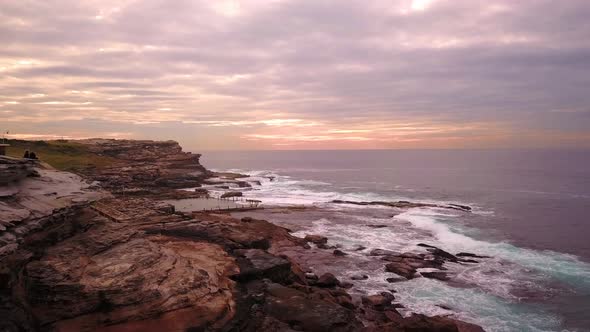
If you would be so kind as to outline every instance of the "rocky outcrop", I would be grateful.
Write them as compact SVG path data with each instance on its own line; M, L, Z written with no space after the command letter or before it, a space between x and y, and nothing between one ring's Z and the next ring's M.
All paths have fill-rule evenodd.
M0 156L0 186L6 186L20 181L28 177L32 177L39 176L34 167L37 163L36 161L28 159L20 159L3 156ZM0 197L4 196L3 192L0 190Z
M470 206L455 204L450 204L446 205L438 204L425 203L404 201L391 202L381 201L372 201L368 202L362 201L352 201L338 200L334 200L330 203L339 204L346 204L366 206L382 206L405 209L425 207L450 209L468 212L472 210Z
M90 151L98 155L110 157L114 162L107 167L95 168L90 168L83 170L84 175L94 180L100 181L104 187L113 190L134 187L163 188L161 187L178 188L198 187L204 180L212 175L199 163L200 155L184 152L178 143L174 141L158 141L114 140L94 139L77 141L86 145Z
M28 235L43 229L49 225L58 224L81 207L96 199L109 195L94 189L77 175L48 169L34 168L27 171L27 173L34 172L35 176L22 179L4 186L0 186L0 192L6 193L0 197L0 258L13 252L24 242Z
M364 299L359 305L347 292L350 283L340 282L332 273L322 273L319 278L306 267L306 257L314 254L307 242L312 242L319 248L327 245L327 237L309 236L304 239L293 236L288 229L251 217L237 219L225 214L207 213L182 213L160 200L197 195L193 192L172 190L176 187L198 186L210 173L198 163L198 155L184 153L176 142L92 140L85 142L94 153L106 155L117 162L104 168L86 168L83 174L90 180L100 180L101 186L90 185L77 175L45 169L38 170L40 177L21 180L15 193L0 199L0 214L3 227L0 231L0 331L339 331L416 331L437 331L442 326L458 326L461 322L449 319L422 317L417 321L401 317L392 304L393 295L388 293ZM393 263L396 258L387 251L378 256ZM347 256L335 257L332 250L325 257L330 260L346 260ZM405 255L401 260L412 267L413 262ZM445 255L437 251L427 255Z
M488 256L480 256L468 253L461 253L461 256L453 254L431 245L421 243L416 246L426 249L426 253L417 253L409 252L398 254L379 249L372 250L371 254L380 253L381 259L388 262L385 266L385 271L394 273L407 279L416 278L418 269L428 268L429 269L436 269L441 271L420 272L420 275L424 277L443 281L447 281L452 278L447 272L443 272L445 269L444 264L448 262L466 264L479 262L475 260L462 257L474 257L483 258Z
M238 191L229 191L231 192L227 192L221 195L220 198L227 198L238 197L242 197L243 195L243 193Z

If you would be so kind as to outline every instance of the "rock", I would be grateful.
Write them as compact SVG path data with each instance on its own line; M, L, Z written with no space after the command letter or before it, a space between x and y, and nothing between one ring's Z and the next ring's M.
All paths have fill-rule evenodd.
M456 262L459 260L456 256L449 253L441 249L434 246L429 245L422 243L418 244L418 246L419 246L428 248L426 250L436 256L444 260L450 261L452 262Z
M353 280L365 280L369 279L369 276L362 274L358 274L351 276L350 279Z
M408 280L406 278L390 277L385 280L390 283L394 283Z
M446 281L450 280L450 278L446 272L421 272L420 274L424 277L426 278L435 279L442 281Z
M354 247L353 250L356 251L361 251L366 249L366 247L361 245L358 245Z
M237 280L244 281L255 279L267 278L275 282L287 282L291 272L291 264L288 260L278 257L259 249L248 249L246 250L236 250L235 254L244 259L236 260L240 268L240 272L236 275L232 277Z
M369 225L365 225L368 227L373 228L384 228L388 227L388 225L380 224L375 224L377 225L371 224L367 224Z
M399 275L406 278L406 279L410 279L414 278L416 271L416 269L409 265L402 262L397 263L393 262L395 263L388 263L385 267L386 272L391 272Z
M437 247L423 243L419 243L416 245L420 247L431 248L437 248Z
M331 203L338 204L346 204L366 206L383 206L395 208L400 208L404 209L424 207L443 208L447 209L458 210L466 212L470 212L471 208L467 206L455 204L444 205L425 203L414 202L404 201L391 202L381 201L369 201L371 202L361 201L332 200Z
M172 329L182 331L362 331L361 319L386 332L388 323L395 328L406 323L392 305L393 295L386 292L366 298L362 308L356 308L346 289L354 286L327 273L318 278L314 273L303 273L319 266L317 261L307 266L308 255L316 255L327 261L335 261L330 252L304 249L308 241L328 249L328 238L310 234L304 240L291 235L289 230L266 221L247 217L237 219L222 213L193 212L189 214L175 211L170 205L160 204L161 200L199 197L208 193L202 188L197 192L175 189L199 187L202 183L247 188L249 184L236 180L243 176L234 174L214 174L199 164L199 155L183 152L177 142L162 142L95 139L84 142L89 152L108 157L109 165L94 165L79 171L85 179L72 174L40 169L38 178L28 177L17 182L18 190L2 190L11 194L0 200L0 329L8 326L9 331L166 331ZM442 259L432 254L421 255L405 253L382 252L379 258L410 270L429 265L441 265ZM418 322L417 326L439 327L426 317L427 325ZM99 188L107 189L111 192L96 193ZM332 252L337 255L344 252L338 248ZM20 185L34 183L23 190ZM399 202L393 206L410 206ZM94 185L84 186L86 180Z
M252 183L258 186L261 186L262 185L260 181L256 180L252 180L254 181L249 181Z
M171 214L175 212L175 206L171 204L160 202L162 203L157 203L154 208L155 208L155 210L165 213Z
M450 307L446 305L440 304L436 304L436 306L446 310L452 311L453 309Z
M452 262L456 262L458 261L457 257L443 250L438 248L433 248L435 249L428 249L428 251L432 253L435 256L437 256L445 260L451 261Z
M380 295L372 295L368 296L363 296L362 299L362 304L371 308L375 310L379 310L381 311L390 306L393 299L392 297Z
M327 244L328 239L326 237L318 235L311 235L307 234L304 238L306 242L310 242L315 244L318 245L323 244Z
M354 285L353 283L347 282L340 282L340 287L341 287L345 289L349 289L353 287Z
M174 141L153 141L97 139L75 141L84 145L88 152L99 155L111 161L107 166L101 165L79 170L82 174L92 180L100 181L103 188L116 189L133 186L141 188L181 188L198 187L211 174L199 163L200 155L184 152L178 143Z
M108 240L95 233L91 238L83 234L50 249L51 255L39 261L33 261L26 266L26 275L22 281L29 291L25 294L39 322L49 330L94 330L101 326L111 326L127 331L126 324L145 331L150 327L172 324L185 328L215 325L216 321L222 320L234 310L227 311L232 301L232 282L228 277L229 271L235 268L231 259L216 245L203 243L170 241L166 243L159 243L157 239L143 238L122 242L115 240L117 245L105 245ZM198 302L200 297L208 298L206 306ZM77 251L76 260L68 254ZM60 280L68 280L68 284L60 284ZM144 317L153 318L146 321Z
M322 249L333 249L337 247L333 246L330 246L325 243L319 243L318 245L317 243L317 248Z
M243 195L243 193L238 191L229 191L231 192L227 192L221 195L220 198L225 198L238 197L242 197Z
M418 331L463 332L483 332L484 330L480 327L476 325L456 320L451 318L439 316L429 317L419 314L413 314L413 315L398 322L398 328L402 331Z
M317 275L315 273L307 272L309 273L305 273L305 275L306 279L313 280L317 280L319 279Z
M484 256L471 253L463 252L459 252L461 253L458 253L454 256L460 257L464 257L479 258L483 259L487 258L491 258L491 256Z
M339 281L338 280L333 274L329 273L325 273L318 278L317 285L320 287L329 288L334 287L339 285Z
M10 183L16 183L28 177L38 177L39 175L34 168L37 164L34 160L15 158L4 156L0 156L0 186L4 186Z
M272 284L268 286L268 296L265 304L264 309L270 316L283 322L287 322L291 328L299 330L317 332L331 331L338 332L351 331L359 331L362 325L356 317L353 311L340 304L315 298L309 298L303 292L276 284Z
M344 256L349 255L344 252L340 250L337 249L333 251L333 254L336 256Z
M251 188L251 186L248 182L244 181L239 181L235 182L238 187L241 188Z
M449 204L449 207L453 207L459 210L466 211L470 211L473 209L469 206L457 204Z
M390 292L384 291L379 293L381 294L380 295L390 300L391 301L393 301L395 298L394 294Z
M392 255L396 255L399 253L390 250L380 249L374 249L368 254L371 256L377 256Z

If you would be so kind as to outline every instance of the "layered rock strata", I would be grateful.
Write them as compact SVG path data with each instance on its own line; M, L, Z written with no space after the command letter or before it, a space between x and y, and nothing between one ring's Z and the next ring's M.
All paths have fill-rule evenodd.
M408 331L479 331L476 327L449 318L418 316L403 318L392 304L393 294L378 294L358 302L345 290L351 286L328 273L314 277L305 265L305 254L310 248L308 241L325 244L326 239L318 237L303 239L291 235L288 229L254 218L237 219L225 214L176 212L173 206L163 203L161 199L192 194L171 189L178 187L197 187L211 174L198 163L198 155L183 153L176 142L92 140L86 142L95 153L107 155L118 162L105 168L85 169L82 173L88 182L76 175L47 169L38 169L40 177L19 179L15 194L0 198L0 214L3 228L0 235L0 331Z

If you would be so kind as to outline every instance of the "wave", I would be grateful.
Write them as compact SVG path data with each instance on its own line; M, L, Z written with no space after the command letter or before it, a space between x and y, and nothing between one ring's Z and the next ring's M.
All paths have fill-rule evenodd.
M590 291L590 264L580 261L576 256L547 250L541 251L517 247L507 242L500 242L496 243L477 240L452 230L448 225L436 218L445 215L429 209L421 209L417 208L398 215L393 218L409 221L416 227L427 230L433 233L441 245L444 245L445 249L456 252L464 251L469 252L478 252L504 259L524 267L535 270L559 280L579 289Z
M295 235L300 236L310 233L328 236L331 245L338 244L347 250L360 246L393 250L400 252L415 250L417 244L423 242L434 245L452 253L470 252L494 257L471 267L449 267L449 272L457 273L455 279L467 287L457 287L441 282L423 278L395 284L398 300L410 311L432 315L452 313L458 317L481 325L488 331L554 331L559 329L560 317L545 310L522 302L531 296L543 298L554 296L560 292L590 294L590 265L571 255L550 251L541 251L517 247L507 242L492 242L473 237L474 230L466 226L466 215L436 208L414 208L400 213L392 217L369 217L365 210L388 210L378 206L354 206L330 204L331 200L366 201L385 201L410 200L405 197L395 197L369 192L338 192L331 183L298 179L269 170L251 170L235 169L230 171L246 174L253 180L259 181L263 184L243 193L246 197L262 200L264 205L313 205L327 208L345 216L348 222L344 224L327 218L321 218L303 226ZM384 272L382 267L371 272L371 279L356 286L355 292L373 293L389 289L392 285L384 280L392 274ZM493 218L494 212L470 203L425 200L420 202L436 204L458 203L472 206L474 215ZM366 260L366 252L351 252L351 256ZM385 224L387 228L369 228L367 224ZM441 308L440 304L450 307L453 311ZM351 271L343 272L349 274L368 271Z

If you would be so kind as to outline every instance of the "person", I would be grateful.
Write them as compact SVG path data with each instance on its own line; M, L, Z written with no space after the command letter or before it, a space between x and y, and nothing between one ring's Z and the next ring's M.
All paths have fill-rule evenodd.
M36 152L30 152L29 157L31 159L36 159L34 160L38 159L35 153Z
M30 158L30 154L28 150L26 150L24 154L23 158L29 159Z

